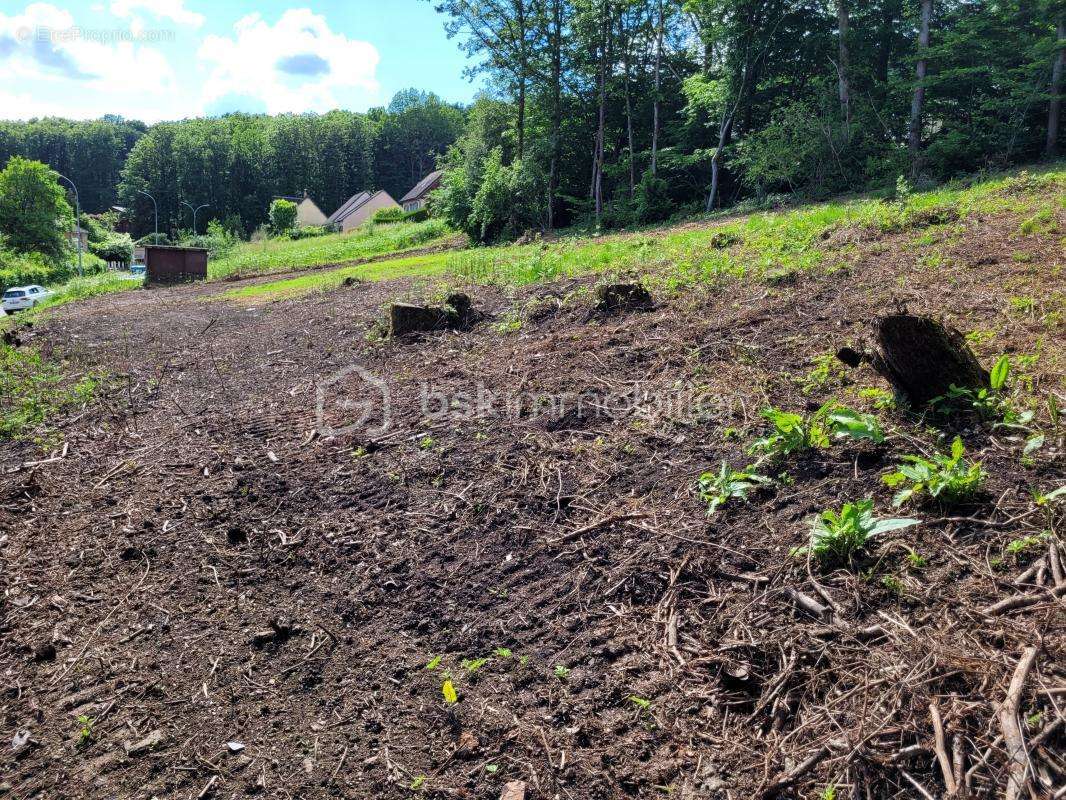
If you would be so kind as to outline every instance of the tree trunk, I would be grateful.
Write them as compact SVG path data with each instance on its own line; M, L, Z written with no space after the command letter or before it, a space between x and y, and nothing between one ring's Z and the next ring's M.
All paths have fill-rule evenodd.
M601 51L599 85L599 103L598 124L595 148L593 188L593 194L595 209L595 218L598 225L601 220L603 208L603 170L605 141L606 96L606 76L610 45L610 27L607 0L603 1L601 8L603 23L601 34Z
M547 227L550 231L555 226L555 207L558 178L558 165L560 157L561 101L561 55L562 25L561 0L553 0L553 33L551 39L552 57L552 126L551 159L549 174Z
M631 41L626 36L624 16L620 14L619 21L620 44L623 48L624 88L625 109L627 129L627 139L629 155L629 198L633 200L635 189L635 158L634 135L632 112L632 101L630 87L630 47Z
M711 185L707 201L706 210L709 214L713 210L718 191L720 168L720 156L731 135L731 130L738 105L734 105L733 109L729 112L728 117L723 119L720 128L719 142L711 161L712 173Z
M650 171L653 176L657 174L657 161L659 130L661 79L661 66L662 46L664 31L664 13L663 0L659 0L658 7L659 17L656 38L656 49L654 74L653 125L652 133Z
M518 76L517 142L517 157L520 161L524 155L525 126L526 108L526 91L528 64L525 9L525 0L516 0L515 5L519 53Z
M1062 96L1062 79L1064 68L1066 64L1066 19L1060 18L1057 27L1057 52L1053 62L1053 66L1050 91L1051 97L1049 107L1045 154L1047 158L1054 158L1057 152Z
M921 151L922 115L925 91L924 83L927 72L927 61L926 56L930 40L930 28L933 0L920 0L921 4L918 49L919 56L916 68L916 82L912 103L908 136L908 143L911 159L911 176L916 179L921 167Z
M846 138L850 133L850 126L851 116L850 112L849 59L848 41L849 29L849 14L846 0L836 0L836 5L838 25L838 92Z

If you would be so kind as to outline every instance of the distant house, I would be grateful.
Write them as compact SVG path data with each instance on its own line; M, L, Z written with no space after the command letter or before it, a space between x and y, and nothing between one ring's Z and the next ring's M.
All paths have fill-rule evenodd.
M297 227L312 226L323 226L327 224L327 217L310 198L306 190L302 197L296 196L279 196L274 199L283 199L297 204Z
M440 187L443 170L436 170L426 176L410 191L400 201L405 212L417 211L424 207L430 193Z
M388 208L400 208L399 204L385 191L370 192L364 191L353 196L338 208L327 220L327 224L334 225L342 232L346 233L358 227L371 218L377 210Z

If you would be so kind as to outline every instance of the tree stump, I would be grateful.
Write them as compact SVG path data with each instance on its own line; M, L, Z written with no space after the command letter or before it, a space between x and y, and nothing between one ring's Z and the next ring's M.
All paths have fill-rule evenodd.
M424 306L402 303L394 303L390 306L389 319L389 334L394 338L417 332L429 332L447 329L464 329L475 321L476 315L469 297L463 293L453 293L447 297L445 306Z
M606 313L614 313L634 309L643 309L650 308L653 303L650 293L639 283L625 283L621 284L610 284L598 286L595 291L596 305L597 310Z
M923 407L935 398L946 394L952 385L977 390L989 387L989 374L980 364L968 346L962 334L930 318L904 314L896 314L880 318L876 325L877 343L880 350L871 359L872 367L890 382L895 390L914 407Z

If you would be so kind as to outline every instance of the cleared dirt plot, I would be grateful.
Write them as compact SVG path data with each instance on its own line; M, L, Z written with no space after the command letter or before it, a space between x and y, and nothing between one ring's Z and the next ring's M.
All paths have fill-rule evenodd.
M54 391L91 376L98 385L89 401L67 398L47 424L32 418L0 448L0 553L3 565L0 797L500 798L751 797L1050 797L1066 778L1066 579L1063 575L1064 398L1066 285L1062 178L1007 180L966 213L902 214L898 225L828 223L802 240L820 258L794 266L781 251L753 275L719 267L772 221L738 222L734 239L697 227L647 237L671 256L614 271L576 270L508 282L506 268L475 252L449 273L325 283L256 293L237 283L102 295L56 309L19 332L21 347L63 370ZM847 369L835 353L871 349L874 319L904 309L957 327L999 390L941 402L943 413L907 411L867 362ZM381 326L391 301L440 302L454 288L468 292L481 319L471 328L388 340ZM653 293L651 307L596 309L596 285L637 275ZM863 539L865 500L876 519L918 521ZM827 402L855 413L835 422ZM922 464L926 480L905 478Z

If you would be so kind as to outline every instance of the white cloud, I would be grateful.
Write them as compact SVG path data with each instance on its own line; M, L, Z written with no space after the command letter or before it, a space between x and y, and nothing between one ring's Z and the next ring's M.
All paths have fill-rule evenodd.
M134 11L145 11L161 19L169 19L178 24L186 25L199 28L205 21L204 15L185 8L185 0L112 0L110 7L111 13L121 18L131 18L138 19L134 15Z
M19 14L8 16L0 12L0 84L10 91L3 98L4 117L25 118L47 113L71 117L97 116L107 112L121 113L128 117L147 119L174 116L173 97L180 92L175 74L165 55L157 49L111 31L77 27L70 13L47 3L32 3ZM120 109L113 105L118 92L123 100Z
M325 18L306 9L288 9L273 27L256 12L236 22L233 37L212 35L205 38L198 52L199 58L211 70L202 97L205 107L216 107L221 97L236 96L261 99L270 113L329 110L338 106L336 90L359 91L375 97L380 88L375 77L380 58L375 46L331 31Z

